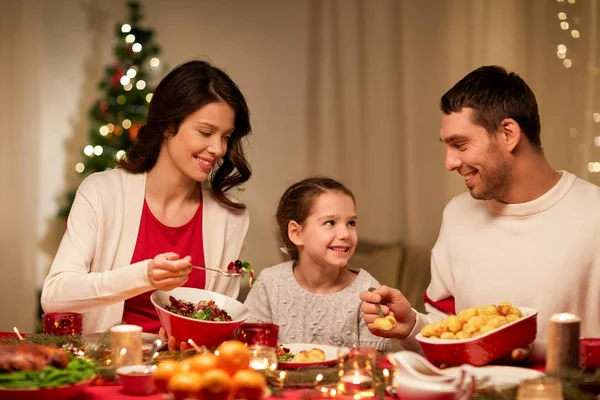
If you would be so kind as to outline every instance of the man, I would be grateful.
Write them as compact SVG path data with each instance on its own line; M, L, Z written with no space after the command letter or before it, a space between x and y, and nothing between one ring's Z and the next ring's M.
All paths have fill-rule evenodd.
M380 336L400 339L406 348L419 350L415 337L427 323L435 322L468 307L482 307L507 301L516 306L531 307L538 310L538 335L533 350L532 360L544 360L547 322L554 313L569 312L582 317L581 336L600 336L600 188L580 179L566 171L555 171L545 159L540 140L540 124L537 103L532 91L518 75L496 66L485 66L471 72L450 89L441 99L442 120L440 138L446 149L445 169L461 174L469 191L453 198L446 206L438 239L432 251L431 264L431 282L425 293L426 314L417 313L398 290L384 286L373 292L362 292L364 318L372 332ZM378 315L373 303L381 301L385 313L393 312L398 322L391 331L377 331L372 324ZM529 354L520 350L512 353L514 358L522 358Z

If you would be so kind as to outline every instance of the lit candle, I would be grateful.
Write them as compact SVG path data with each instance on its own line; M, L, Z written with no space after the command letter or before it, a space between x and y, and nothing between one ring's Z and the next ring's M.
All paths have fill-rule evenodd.
M134 365L142 363L142 327L135 325L118 325L110 329L111 349L111 356L113 360L113 365L115 368L126 365Z
M562 313L553 315L548 322L546 372L557 372L563 369L575 369L579 368L579 354L580 318L575 315L566 313Z

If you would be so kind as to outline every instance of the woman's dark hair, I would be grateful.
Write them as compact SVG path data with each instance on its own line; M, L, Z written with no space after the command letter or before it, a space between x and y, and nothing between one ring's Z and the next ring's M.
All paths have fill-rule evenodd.
M448 115L454 112L459 112L464 108L473 108L474 123L485 128L489 135L494 135L500 126L503 119L508 118L514 119L526 135L529 141L534 147L541 149L541 141L540 136L541 126L537 103L534 93L521 77L514 72L510 73L504 68L497 66L483 66L473 71L464 77L442 96L440 104L441 111Z
M285 191L281 198L277 209L276 218L280 237L288 253L294 261L299 261L299 252L297 247L290 239L288 235L288 225L292 220L302 226L310 214L315 200L323 193L336 191L349 196L355 201L353 193L341 183L333 179L326 177L310 177L292 185Z
M150 102L146 125L140 128L135 142L119 163L120 167L134 173L146 172L152 169L156 163L167 131L175 135L184 119L207 104L221 102L228 104L235 111L235 128L228 142L227 152L219 162L218 166L209 179L210 186L217 200L224 205L236 209L244 209L246 205L230 200L225 193L245 182L251 177L251 170L244 154L241 140L251 132L248 106L243 95L237 86L226 73L204 61L191 61L177 67L164 77L157 87Z

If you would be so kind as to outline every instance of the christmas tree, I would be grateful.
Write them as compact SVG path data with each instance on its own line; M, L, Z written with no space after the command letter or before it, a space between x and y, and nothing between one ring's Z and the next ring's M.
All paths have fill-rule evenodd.
M135 140L138 130L145 120L149 103L152 97L154 77L160 65L159 54L161 49L153 41L154 31L139 26L142 16L139 3L131 0L128 4L129 18L126 23L118 23L115 30L117 42L114 48L115 62L105 68L105 76L99 83L99 88L103 95L92 106L89 112L90 123L89 142L82 150L83 160L75 166L76 171L83 176L113 168ZM59 217L66 218L70 211L75 195L75 189L66 194L66 198L58 213Z

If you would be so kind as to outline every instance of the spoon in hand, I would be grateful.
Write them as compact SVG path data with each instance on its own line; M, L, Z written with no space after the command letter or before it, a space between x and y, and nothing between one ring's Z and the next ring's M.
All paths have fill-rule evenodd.
M374 325L376 329L383 330L383 331L390 330L396 325L396 321L393 315L384 316L380 303L375 303L376 308L379 315L379 317L374 321ZM377 289L371 286L368 290L372 292Z

